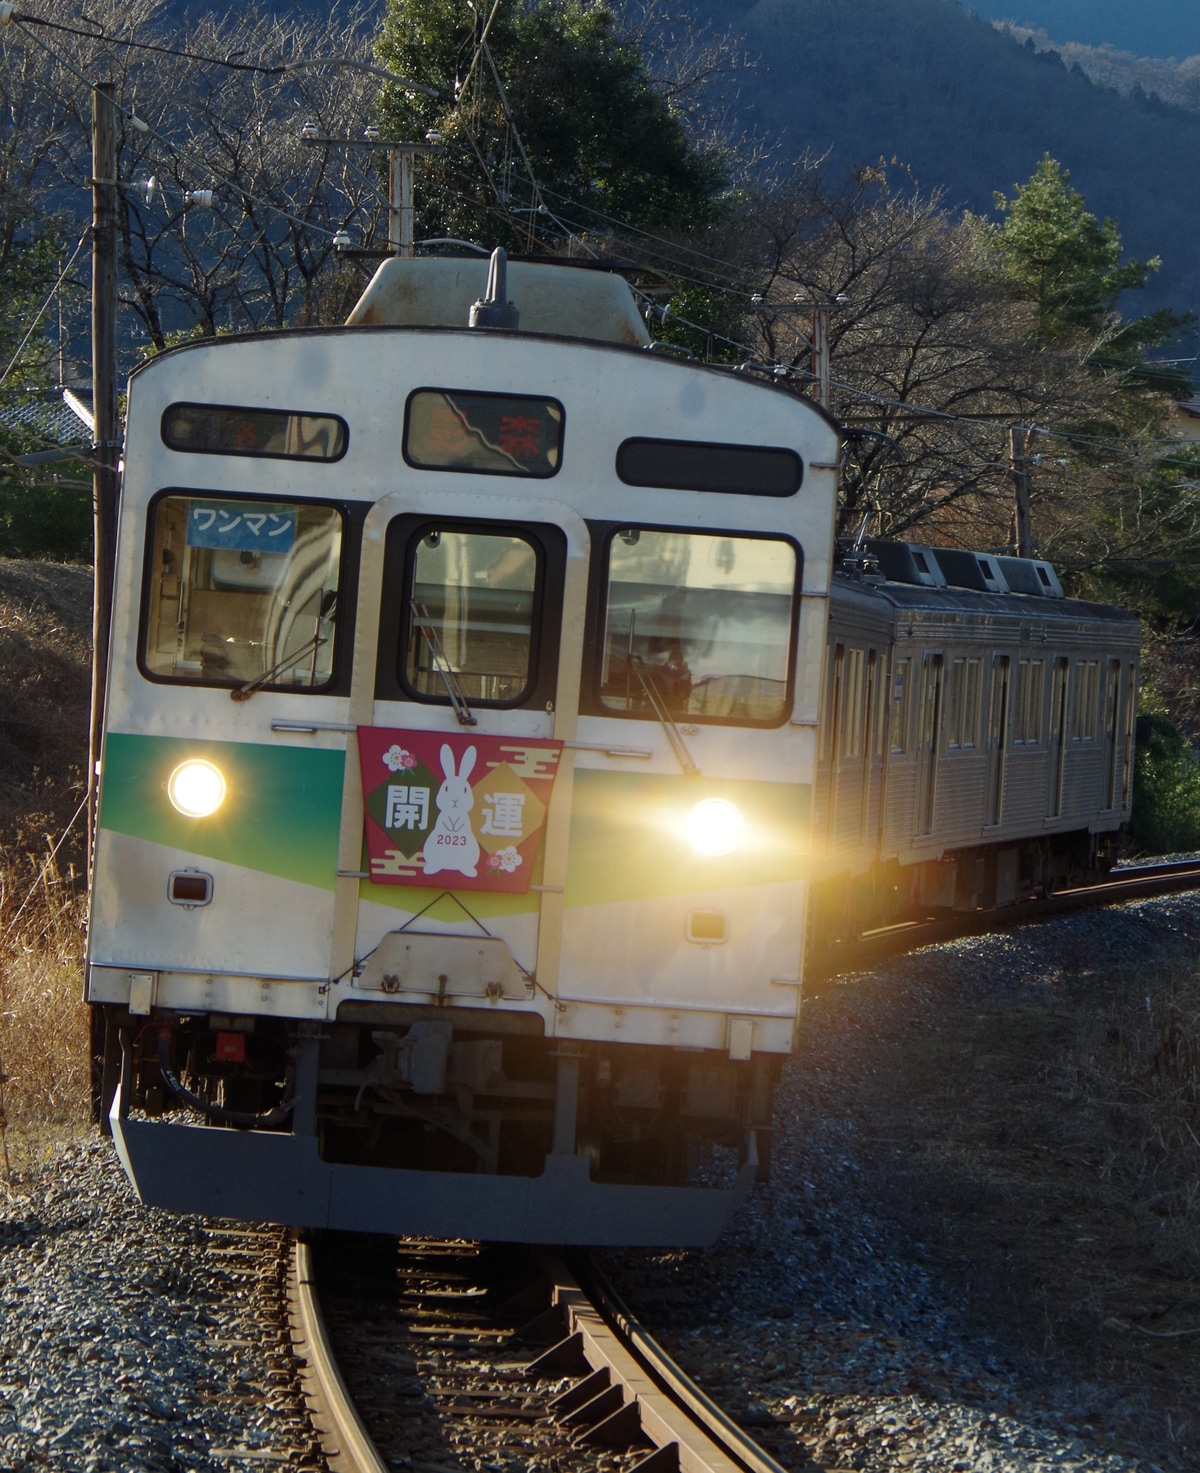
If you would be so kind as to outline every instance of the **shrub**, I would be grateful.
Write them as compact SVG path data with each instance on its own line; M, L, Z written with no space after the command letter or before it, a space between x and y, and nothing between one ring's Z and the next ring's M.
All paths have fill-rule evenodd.
M1149 710L1139 717L1132 814L1127 830L1127 840L1132 848L1151 854L1200 850L1200 767L1196 766L1185 738L1163 710Z
M27 488L15 482L0 481L0 556L12 558L45 558L60 562L90 561L92 556L93 515L91 489L85 486L69 484Z

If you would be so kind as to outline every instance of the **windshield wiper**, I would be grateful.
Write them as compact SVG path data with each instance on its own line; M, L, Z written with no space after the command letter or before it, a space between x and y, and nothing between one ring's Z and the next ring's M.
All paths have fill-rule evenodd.
M436 630L425 605L411 598L410 605L415 624L431 653L434 668L443 682L458 721L461 725L474 726L477 722L458 683L457 678L446 657Z
M630 654L630 662L656 717L662 726L685 775L690 777L702 775L701 769L693 760L682 733L670 713L653 676L653 667L647 666L640 655Z
M230 691L231 700L244 701L269 681L281 670L292 664L305 655L313 653L328 641L327 637L317 634L254 679Z

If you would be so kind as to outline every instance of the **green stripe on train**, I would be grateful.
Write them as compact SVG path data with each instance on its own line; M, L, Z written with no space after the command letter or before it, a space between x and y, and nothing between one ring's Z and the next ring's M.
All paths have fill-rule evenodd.
M567 907L589 906L802 879L808 849L811 796L810 784L741 781L586 770L575 771L566 898ZM703 857L692 848L684 831L688 816L697 803L710 798L726 799L738 808L747 824L743 841L734 853L719 857Z
M345 756L341 751L109 733L105 743L100 823L106 829L283 878L331 890L335 885ZM227 793L221 808L208 819L188 819L177 813L166 796L165 782L176 765L190 757L206 758L219 768L227 781Z

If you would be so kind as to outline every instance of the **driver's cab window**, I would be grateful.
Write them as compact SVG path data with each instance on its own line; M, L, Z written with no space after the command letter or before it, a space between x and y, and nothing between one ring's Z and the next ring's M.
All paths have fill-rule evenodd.
M608 548L600 702L610 711L653 719L659 707L676 720L777 724L787 717L797 566L797 548L786 540L629 527L614 533Z
M525 537L488 530L456 529L434 526L420 531L410 548L403 680L415 696L436 700L448 699L447 678L470 703L505 705L522 702L531 684L535 607L539 584L539 554Z
M333 507L310 503L272 502L206 494L171 494L160 497L151 509L146 614L143 627L142 668L153 679L217 685L253 683L256 688L319 689L331 683L343 534L343 514Z

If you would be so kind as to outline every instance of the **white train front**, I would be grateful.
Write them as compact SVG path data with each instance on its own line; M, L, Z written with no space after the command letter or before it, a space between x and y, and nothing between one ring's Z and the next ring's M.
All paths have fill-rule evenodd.
M650 350L630 291L618 277L551 266L510 265L506 289L484 302L486 261L389 261L343 329L222 340L166 353L131 379L87 989L104 1027L104 1097L122 1160L145 1200L181 1210L333 1228L555 1242L706 1243L716 1236L767 1154L773 1078L794 1042L804 941L809 833L833 543L838 429L816 406L766 382ZM699 1142L738 1150L736 1181L697 1186Z

